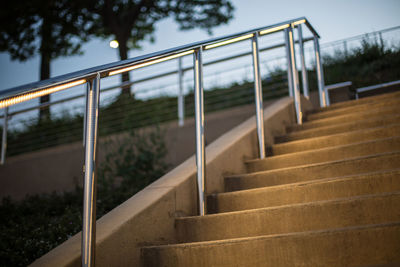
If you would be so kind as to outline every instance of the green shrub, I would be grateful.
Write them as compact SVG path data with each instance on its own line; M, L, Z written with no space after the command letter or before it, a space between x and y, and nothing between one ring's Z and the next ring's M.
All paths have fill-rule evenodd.
M82 188L76 188L75 192L68 192L61 194L45 194L26 197L23 201L15 202L8 198L4 198L0 206L0 266L25 266L49 251L75 234L82 229ZM164 162L167 151L165 146L164 133L158 129L146 132L132 132L128 135L115 141L110 141L106 146L106 160L98 168L97 218L99 218L146 186L160 177L166 172L168 165Z

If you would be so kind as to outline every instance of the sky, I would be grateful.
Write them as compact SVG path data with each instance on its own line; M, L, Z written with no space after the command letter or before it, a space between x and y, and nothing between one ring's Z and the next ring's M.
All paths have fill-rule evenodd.
M133 57L181 45L210 38L277 23L294 18L305 16L313 25L321 36L321 43L328 42L386 28L400 25L400 0L288 0L284 1L256 0L231 0L235 8L234 18L229 24L214 28L212 37L202 30L180 31L172 19L166 19L156 24L155 43L144 43L143 49L139 51L131 51L129 56ZM118 60L117 50L109 47L109 40L94 39L83 45L84 55L57 59L52 62L51 73L52 77L86 68L113 62ZM39 74L39 58L37 57L23 63L11 61L7 53L0 53L0 90L9 88L38 80Z

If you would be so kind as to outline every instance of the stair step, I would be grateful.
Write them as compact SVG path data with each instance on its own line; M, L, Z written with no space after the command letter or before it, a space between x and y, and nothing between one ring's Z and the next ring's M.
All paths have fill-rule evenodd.
M391 115L389 116L384 116L377 118L362 120L355 122L349 122L332 126L328 126L311 129L293 132L283 136L279 136L275 137L275 143L279 143L304 139L325 136L341 133L372 128L382 126L388 125L395 124L400 122L400 115Z
M369 103L384 102L391 99L395 98L400 97L400 91L396 92L390 93L388 93L357 99L359 100L354 100L336 103L333 104L327 107L319 108L316 109L309 112L309 114L310 114L329 111L348 107L352 107Z
M400 263L400 223L391 223L389 224L372 225L304 232L233 239L218 241L212 241L149 247L142 248L142 260L144 266L245 266L350 266L391 264Z
M338 116L331 117L312 121L306 122L300 125L296 124L287 127L287 131L290 132L303 130L312 129L319 127L323 127L341 124L351 121L352 123L362 120L378 118L383 116L399 114L400 110L400 105L393 106L388 106L384 108L369 110L361 112L357 112L353 114L349 114Z
M359 174L380 171L395 169L399 168L400 164L400 151L394 151L392 152L366 156L343 160L305 165L257 172L245 174L228 176L224 178L226 192L262 187L285 184L327 178L331 178Z
M361 130L357 130L343 133L300 140L277 144L272 146L272 151L273 155L278 155L296 152L308 151L309 150L348 144L366 141L394 136L400 133L400 123L386 126L381 126L373 128Z
M272 207L200 216L177 218L175 222L177 237L177 242L183 243L218 240L276 234L338 228L361 225L388 223L400 221L400 211L399 207L400 199L400 191L382 194L359 196L355 197L287 205Z
M361 195L384 193L396 191L400 191L400 169L380 172L336 178L328 178L296 183L274 186L230 192L214 194L207 196L207 210L208 214L261 208L275 206L309 202L356 196Z
M356 113L357 112L361 112L373 109L384 108L388 106L399 105L400 103L400 94L398 97L391 99L387 99L387 100L374 103L366 103L354 106L351 106L338 109L330 110L323 112L319 112L310 114L306 116L306 120L309 121L321 119L326 118L343 115Z
M389 152L396 150L400 151L400 136L393 137L345 145L312 150L268 157L263 159L258 159L250 160L245 162L248 172L253 172L276 169L295 166L317 163L332 161L363 156L374 154Z

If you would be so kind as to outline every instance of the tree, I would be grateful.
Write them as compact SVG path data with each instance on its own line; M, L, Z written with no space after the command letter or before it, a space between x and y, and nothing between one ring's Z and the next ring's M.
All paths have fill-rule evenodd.
M89 28L90 24L89 13L80 0L31 0L22 2L20 1L5 1L2 5L0 12L0 51L4 51L8 52L13 60L25 61L35 56L40 55L40 80L42 80L50 78L50 64L53 59L63 56L68 56L81 53L81 43L87 40L90 33ZM50 113L49 106L40 110L39 122L45 119L50 119ZM50 101L50 95L41 97L40 103L44 103Z
M229 0L129 0L95 0L92 5L95 9L91 10L97 15L92 30L99 36L106 38L112 37L118 41L119 45L119 55L121 60L128 59L128 50L140 48L140 43L147 40L153 43L154 37L155 23L164 18L172 16L179 25L181 30L188 30L196 27L206 29L210 34L212 27L228 22L233 16L233 7ZM122 82L129 82L129 72L122 74ZM130 87L128 86L122 89L122 95L130 95Z

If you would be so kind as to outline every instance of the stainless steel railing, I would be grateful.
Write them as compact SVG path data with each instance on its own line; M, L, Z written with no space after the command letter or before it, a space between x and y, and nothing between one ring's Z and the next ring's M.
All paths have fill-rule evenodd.
M205 166L204 117L204 98L202 52L240 41L251 40L252 49L257 126L259 153L261 158L265 156L264 145L262 109L261 78L259 71L259 58L258 37L284 30L286 41L285 45L287 49L289 85L289 93L294 96L297 122L302 124L299 85L296 62L293 30L303 24L307 26L313 36L317 67L318 87L322 107L327 104L322 71L322 63L319 50L318 34L308 21L304 17L276 24L222 37L194 43L150 54L75 72L46 80L9 89L0 93L0 107L6 110L9 106L83 84L87 83L84 131L85 157L84 168L84 189L82 243L82 266L94 266L96 196L95 173L96 150L98 135L98 118L100 87L100 79L188 55L193 55L194 67L194 89L195 107L197 183L199 198L199 215L205 215L204 196ZM300 52L304 58L304 52L301 48ZM5 123L8 117L6 113L4 119Z
M34 126L36 116L28 116L35 110L48 106L58 105L56 109L51 113L57 117L61 110L58 106L65 103L84 97L84 93L79 95L58 100L42 104L32 107L15 110L15 109L8 110L8 115L6 128L14 133L9 147L3 138L2 141L11 153L13 155L62 143L67 142L77 141L76 130L58 128L57 133L47 132L46 139L42 139L38 140L38 137L31 137L27 136L16 140L15 138L24 132L25 128ZM101 92L107 92L115 89L133 85L139 85L157 79L177 74L178 83L170 79L170 85L164 85L161 92L165 92L172 86L178 91L177 98L177 105L175 106L170 103L165 109L165 114L160 117L161 120L168 120L173 118L171 112L176 112L179 125L183 127L185 115L185 98L184 93L185 85L190 81L187 79L183 80L183 76L187 71L192 71L192 66L183 67L181 72L178 64L178 69L153 75L144 76L135 79L131 82L105 88L100 88ZM400 26L397 26L352 37L336 41L321 44L322 54L331 54L331 52L341 52L345 55L349 54L348 50L359 46L359 40L370 40L371 38L388 48L397 43ZM209 66L231 60L242 58L252 54L247 51L216 59L212 59L203 63L203 66ZM242 64L241 66L224 68L224 72L215 72L206 76L206 79L212 79L211 75L220 77L220 73L233 72L239 73L239 69L243 69ZM280 61L279 67L283 62L280 57L264 59L261 63L264 67L273 63ZM307 84L305 83L308 79L306 71L302 71L302 77L304 92L304 96L308 96ZM282 43L260 48L259 52L269 51L286 45ZM305 37L303 41L296 40L300 50L303 50L302 44L314 39ZM135 117L135 123L139 126L146 122L141 119L141 117ZM150 90L144 90L139 89L134 92L141 95L150 93ZM67 109L77 114L77 108L68 106ZM302 38L301 29L301 25L298 25L299 38ZM314 51L309 48L306 50L308 56ZM1 124L4 125L3 115L4 114L0 113ZM191 108L191 99L186 104L189 109ZM308 57L308 64L316 64L309 59L313 57ZM211 102L208 100L207 105L219 101L216 99ZM140 110L140 105L136 104L134 110ZM6 152L2 151L4 160L0 162L4 163ZM302 65L304 61L304 56L299 59ZM157 94L155 88L152 88L153 94ZM56 137L62 134L62 140ZM118 116L118 120L122 120L122 117ZM178 58L177 61L182 61L182 58ZM219 78L218 83L223 82ZM139 73L133 77L138 77ZM177 89L175 84L179 85Z
M355 98L358 99L359 99L359 94L365 92L380 89L394 86L399 85L400 85L400 80L396 80L398 81L395 81L379 84L365 87L359 88L356 89L355 94Z

